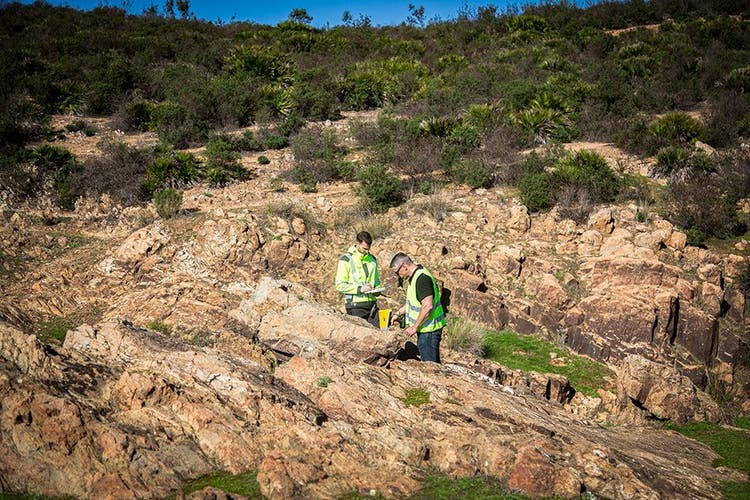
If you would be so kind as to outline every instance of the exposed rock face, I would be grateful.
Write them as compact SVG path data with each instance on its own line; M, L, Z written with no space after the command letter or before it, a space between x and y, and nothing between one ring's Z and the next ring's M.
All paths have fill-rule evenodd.
M638 355L629 355L622 362L618 379L617 388L618 395L621 401L628 398L654 418L672 421L679 424L683 424L689 421L708 421L717 422L723 419L722 411L714 401L705 393L697 389L690 380L671 367L649 361Z
M269 340L282 328L299 352L270 372L229 352L194 347L156 333L113 320L94 327L84 325L69 333L60 353L42 350L35 340L5 325L0 353L0 435L3 488L95 498L161 498L178 489L183 479L220 468L235 472L257 468L261 492L269 498L335 497L354 490L399 498L416 490L423 469L430 466L450 475L492 474L512 488L533 496L577 497L582 490L606 498L716 497L722 475L709 465L716 455L705 446L675 434L641 428L606 428L574 420L560 404L513 388L485 374L503 372L503 368L485 360L478 370L466 361L442 365L392 359L396 332L381 332L298 298L284 282L264 281L262 292L235 313L237 322L247 318L260 325L259 337ZM405 405L405 395L415 388L430 394L428 403L418 407Z

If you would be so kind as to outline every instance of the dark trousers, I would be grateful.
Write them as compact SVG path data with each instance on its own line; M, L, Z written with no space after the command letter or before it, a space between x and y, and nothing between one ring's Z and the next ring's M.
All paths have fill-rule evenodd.
M346 305L346 310L347 314L362 318L366 320L375 327L379 327L378 309L376 301L371 303L359 304L350 306Z
M430 361L440 363L440 350L439 348L442 336L442 327L441 329L427 333L418 333L417 344L420 354L421 361Z

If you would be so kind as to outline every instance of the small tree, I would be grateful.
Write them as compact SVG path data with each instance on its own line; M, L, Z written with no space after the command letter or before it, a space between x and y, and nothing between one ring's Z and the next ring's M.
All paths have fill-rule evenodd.
M289 20L295 23L302 24L310 24L313 19L304 8L295 8L290 12L289 16Z

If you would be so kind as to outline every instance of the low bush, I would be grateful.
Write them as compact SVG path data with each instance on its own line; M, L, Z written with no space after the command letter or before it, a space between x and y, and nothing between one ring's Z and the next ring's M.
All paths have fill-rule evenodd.
M681 179L689 178L702 173L713 172L715 169L709 156L703 151L681 146L670 146L659 150L656 156L656 162L652 169L652 174L659 177Z
M374 212L382 212L391 207L396 206L403 202L403 188L401 180L387 170L387 168L381 165L374 165L362 169L358 172L357 177L359 184L355 187L355 191Z
M157 192L154 198L155 207L158 215L164 219L169 219L178 214L182 205L183 197L183 192L177 189L167 188Z
M215 136L206 144L205 151L206 158L204 174L205 178L211 186L222 186L232 181L246 179L250 177L250 173L239 163L240 155L235 150L231 139L223 136Z
M69 210L73 209L76 197L71 187L75 174L83 170L82 166L67 149L46 145L42 145L31 149L28 158L33 167L29 170L25 181L29 183L28 189L33 193L42 194L45 190L48 183L51 188L50 194L53 202L60 207Z
M495 167L486 165L476 158L465 158L448 170L452 178L467 185L473 189L482 188L488 188L492 186L494 182L494 175Z
M552 189L546 173L528 173L521 176L517 186L521 203L531 212L538 212L552 207Z
M161 155L147 167L146 178L144 185L144 190L149 196L158 190L166 188L182 188L187 186L191 183L200 180L200 175L201 163L193 154L183 152L171 151Z
M108 194L114 202L129 206L141 203L150 199L152 193L143 188L149 164L154 162L162 150L158 148L137 149L120 142L109 142L100 146L102 154L89 159L85 162L83 170L74 177L72 184L73 191L77 197L84 196L98 197L103 194Z
M701 136L703 129L698 121L685 113L681 112L669 112L653 121L648 128L648 134L656 140L660 147L669 146L675 144L690 144Z
M575 153L564 156L556 163L556 167L551 173L552 182L557 191L570 185L585 190L594 202L604 202L611 201L619 190L619 179L609 166L605 158L597 152L586 150L581 150Z
M441 344L449 349L465 352L478 357L482 357L484 353L485 329L477 325L465 318L459 316L449 315L447 319L447 325L444 332Z

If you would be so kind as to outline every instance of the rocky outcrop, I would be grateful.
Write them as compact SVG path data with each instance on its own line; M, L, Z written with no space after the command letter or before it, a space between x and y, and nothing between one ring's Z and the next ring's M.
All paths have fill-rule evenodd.
M432 468L452 476L492 475L512 489L534 496L577 497L583 491L606 498L716 497L722 475L709 465L716 455L705 446L676 434L645 428L607 428L573 419L557 400L563 391L548 399L535 395L527 378L527 392L511 388L502 368L486 360L476 366L459 358L442 365L392 359L397 332L382 332L301 299L287 283L265 280L252 300L234 313L235 321L259 324L259 340L287 337L298 350L271 372L230 352L192 346L177 339L114 320L70 331L60 352L42 349L35 340L6 325L0 347L0 434L3 489L100 498L161 498L178 489L182 480L220 468L234 472L257 470L261 492L269 498L334 497L353 491L399 498L418 489L424 468ZM415 389L429 396L426 404L410 407L406 395Z
M681 425L690 421L702 421L721 422L725 417L718 405L707 394L700 390L686 377L673 368L662 364L655 363L637 355L629 355L622 361L617 382L617 393L620 401L630 401L647 413L648 417L663 420L670 420Z

